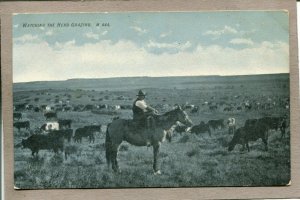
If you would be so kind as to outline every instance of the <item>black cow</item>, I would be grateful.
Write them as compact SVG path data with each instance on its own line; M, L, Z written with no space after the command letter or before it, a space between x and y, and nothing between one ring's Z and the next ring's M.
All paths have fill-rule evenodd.
M264 117L258 120L265 124L270 128L268 129L278 130L280 127L281 123L283 119L283 117Z
M14 127L18 129L19 132L21 128L24 128L28 130L30 129L30 122L28 121L21 121L23 122L19 121L18 122L14 122L13 125Z
M52 130L49 132L49 136L50 135L63 138L67 140L69 142L70 142L73 135L73 129L64 129L62 130Z
M211 133L208 122L206 125L202 120L199 125L196 125L192 127L190 131L191 131L191 133L199 134L202 133L208 132L209 134L210 137L211 135Z
M22 111L26 109L26 105L28 104L25 103L21 103L23 104L18 104L14 105L14 110L17 111Z
M268 148L267 144L268 136L268 126L261 121L257 120L253 125L246 127L242 127L237 129L230 143L229 144L228 151L232 151L237 143L243 145L243 149L244 149L246 145L248 152L250 151L249 145L249 141L257 141L260 137L265 145L265 149L267 152Z
M190 112L193 113L197 113L199 111L199 107L197 106L196 106L192 108Z
M70 119L61 119L59 120L58 121L59 126L60 130L62 128L71 128L71 126L72 120Z
M57 116L56 112L48 112L44 114L44 115L47 120L50 119L57 118Z
M22 113L14 112L13 115L13 119L19 120L22 119Z
M225 128L224 121L224 119L221 119L217 120L209 120L207 124L213 129L216 130L214 129L221 128Z
M82 137L88 137L90 143L95 141L94 132L98 132L97 131L101 132L101 125L91 125L89 126L85 126L81 128L76 129L74 137L74 141L80 143L82 142Z
M188 127L182 124L178 124L177 126L176 124L175 130L176 132L182 134L184 132L186 132L186 130Z
M32 152L32 156L34 156L34 154L38 155L39 150L52 150L56 153L58 153L59 150L63 151L64 149L64 142L62 138L54 136L46 135L35 134L26 139L23 139L21 143L24 149L25 148L29 148Z

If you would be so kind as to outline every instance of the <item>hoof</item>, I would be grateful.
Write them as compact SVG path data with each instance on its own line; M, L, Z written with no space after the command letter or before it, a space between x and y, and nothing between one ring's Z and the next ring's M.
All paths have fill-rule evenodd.
M154 171L154 175L161 175L161 171L159 170L155 172Z

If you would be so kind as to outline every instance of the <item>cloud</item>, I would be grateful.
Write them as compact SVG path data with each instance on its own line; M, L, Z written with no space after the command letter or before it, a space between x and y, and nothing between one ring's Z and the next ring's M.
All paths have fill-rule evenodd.
M40 40L38 36L37 35L25 34L25 35L15 38L14 37L14 42L19 42L23 43L30 42L40 42Z
M146 45L148 48L168 49L174 49L181 50L185 50L190 47L191 47L191 45L190 41L188 41L182 44L177 42L171 43L160 43L150 40L149 41Z
M92 39L99 40L99 34L96 34L92 32L89 32L85 34L85 37L88 38Z
M54 34L53 30L50 30L46 32L45 35L50 36L52 36Z
M92 43L87 43L80 46L76 44L75 40L63 43L56 43L54 47L43 41L38 42L14 43L13 54L13 82L22 82L42 80L63 80L73 78L91 78L135 76L173 76L206 75L228 75L251 74L282 73L289 72L289 48L288 44L280 41L271 43L267 41L241 49L230 48L217 45L204 46L199 45L192 51L184 51L185 47L173 54L169 53L154 54L130 41L122 40L114 43L109 40L103 40ZM158 48L173 48L174 43L157 43L152 41L149 45ZM188 42L182 46L190 46Z
M139 35L146 34L148 31L145 29L143 29L137 26L131 26L130 28L137 32Z
M160 34L160 37L163 38L164 38L172 34L172 31L168 31L170 32L165 32Z
M109 32L107 31L108 30L104 31L100 34L104 36L105 35Z
M254 43L251 39L241 38L235 38L231 40L230 39L229 43L237 45L254 45Z
M203 33L203 35L210 35L216 37L220 37L221 35L228 34L236 34L239 32L236 29L226 25L225 24L224 28L216 30L209 30Z

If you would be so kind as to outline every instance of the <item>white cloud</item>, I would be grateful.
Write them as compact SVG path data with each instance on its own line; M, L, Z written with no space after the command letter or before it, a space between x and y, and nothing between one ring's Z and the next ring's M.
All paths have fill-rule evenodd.
M190 47L191 47L191 44L188 40L187 42L182 44L177 42L171 43L161 43L155 42L151 40L150 39L146 46L149 48L153 48L166 49L170 49L185 50Z
M148 31L145 29L140 28L142 27L135 26L131 26L130 28L137 32L139 35L146 34Z
M71 78L95 78L108 77L131 76L154 76L195 75L227 75L250 74L277 73L289 72L289 49L288 44L281 42L277 42L273 43L265 41L260 44L256 44L243 49L238 49L223 47L217 45L205 46L198 45L194 51L186 51L182 50L172 54L167 53L157 54L149 53L145 48L141 48L130 41L121 41L114 43L108 40L104 40L93 43L88 43L81 46L77 46L75 40L64 43L57 43L54 48L50 46L44 41L37 42L15 43L13 51L13 78L14 82L21 82L41 80L63 80ZM172 44L159 44L154 42L150 45L171 48Z
M251 39L247 38L249 39L243 38L235 38L229 41L231 42L228 43L239 45L254 45L254 43Z
M54 34L53 30L50 30L46 32L45 35L50 36L52 36Z
M104 36L105 35L109 32L107 31L108 30L104 31L100 34Z
M165 32L160 34L160 37L163 38L167 37L167 36L171 35L172 31L168 31L170 32Z
M99 34L96 34L92 32L89 32L85 34L85 37L98 40L99 38Z
M21 43L30 42L35 42L33 41L37 42L41 41L40 40L37 35L25 34L25 35L15 38L14 37L14 42L23 42Z
M203 33L203 35L210 35L216 37L218 37L225 34L236 34L239 32L236 29L226 25L225 24L224 28L216 30L209 30Z

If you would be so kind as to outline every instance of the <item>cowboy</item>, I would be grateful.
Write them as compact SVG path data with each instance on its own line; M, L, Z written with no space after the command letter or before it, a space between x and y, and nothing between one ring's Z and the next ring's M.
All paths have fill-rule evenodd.
M146 123L145 123L148 117L154 115L152 114L157 114L157 110L146 104L145 100L146 94L144 91L141 90L138 92L137 99L134 101L132 109L133 113L133 121L137 123L140 126L144 127Z

